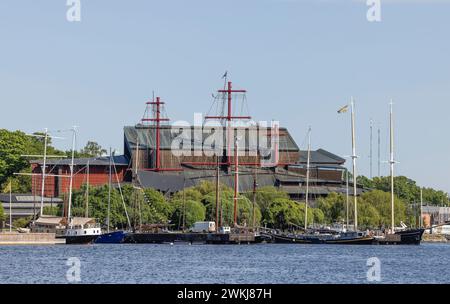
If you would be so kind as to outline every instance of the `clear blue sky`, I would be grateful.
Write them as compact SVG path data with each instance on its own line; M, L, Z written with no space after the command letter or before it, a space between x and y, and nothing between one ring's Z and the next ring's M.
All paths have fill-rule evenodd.
M82 22L66 22L66 1L4 0L0 3L0 78L1 128L37 131L47 127L51 129L67 128L74 124L80 126L78 149L91 138L106 147L123 148L123 126L136 123L143 113L144 105L154 90L168 102L167 111L172 120L193 120L193 112L207 112L211 103L211 93L222 85L221 75L227 69L235 86L247 89L250 113L258 120L276 119L289 129L299 144L303 143L308 125L313 127L313 148L321 147L342 156L350 154L349 115L337 115L336 110L355 95L357 105L357 152L360 158L358 163L362 174L369 175L369 122L371 118L382 127L382 160L388 160L388 101L394 97L397 123L397 173L409 176L424 186L431 186L450 191L450 142L448 138L450 111L450 1L420 1L382 0L382 23L369 23L366 19L367 6L364 1L348 0L229 0L225 1L203 0L126 1L82 0ZM71 141L67 140L57 145L68 149ZM387 175L387 165L383 164L382 173Z

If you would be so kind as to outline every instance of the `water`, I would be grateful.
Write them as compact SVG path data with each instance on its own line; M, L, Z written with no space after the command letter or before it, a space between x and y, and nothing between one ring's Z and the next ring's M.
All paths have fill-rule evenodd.
M450 244L423 244L419 246L366 246L265 244L253 245L178 245L130 244L97 244L84 246L66 245L44 246L0 246L0 283L67 283L66 274L69 268L66 264L68 258L75 257L79 259L81 264L80 273L81 283L367 283L367 258L376 257L381 261L381 283L450 283Z

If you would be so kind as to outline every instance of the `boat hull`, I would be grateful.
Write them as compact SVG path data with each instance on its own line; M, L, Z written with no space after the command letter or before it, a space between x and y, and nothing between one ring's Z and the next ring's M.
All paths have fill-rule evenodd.
M101 234L95 241L95 243L102 244L118 244L123 243L127 235L127 233L123 231L115 231L113 232Z
M98 235L80 235L76 236L65 236L66 244L91 244L100 236Z
M375 243L375 239L373 237L367 236L351 238L335 238L316 236L310 236L294 237L282 235L272 234L270 235L272 242L276 243L289 244L325 244L348 245L371 245Z
M378 240L379 245L419 245L421 242L423 234L425 230L426 229L408 229L410 230L399 231L392 235L389 235L382 239Z

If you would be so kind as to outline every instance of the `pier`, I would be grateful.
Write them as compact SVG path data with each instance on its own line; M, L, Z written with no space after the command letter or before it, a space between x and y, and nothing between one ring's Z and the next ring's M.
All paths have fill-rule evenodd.
M0 245L53 245L59 243L65 243L63 239L61 240L55 238L55 233L21 233L9 232L7 233L0 233Z

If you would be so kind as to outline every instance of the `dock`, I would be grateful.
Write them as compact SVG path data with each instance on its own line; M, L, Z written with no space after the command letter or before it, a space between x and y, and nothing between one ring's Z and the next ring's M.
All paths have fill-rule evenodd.
M55 233L26 233L8 232L6 233L0 233L0 245L53 245L62 243L62 244L66 243L64 239L56 239Z

